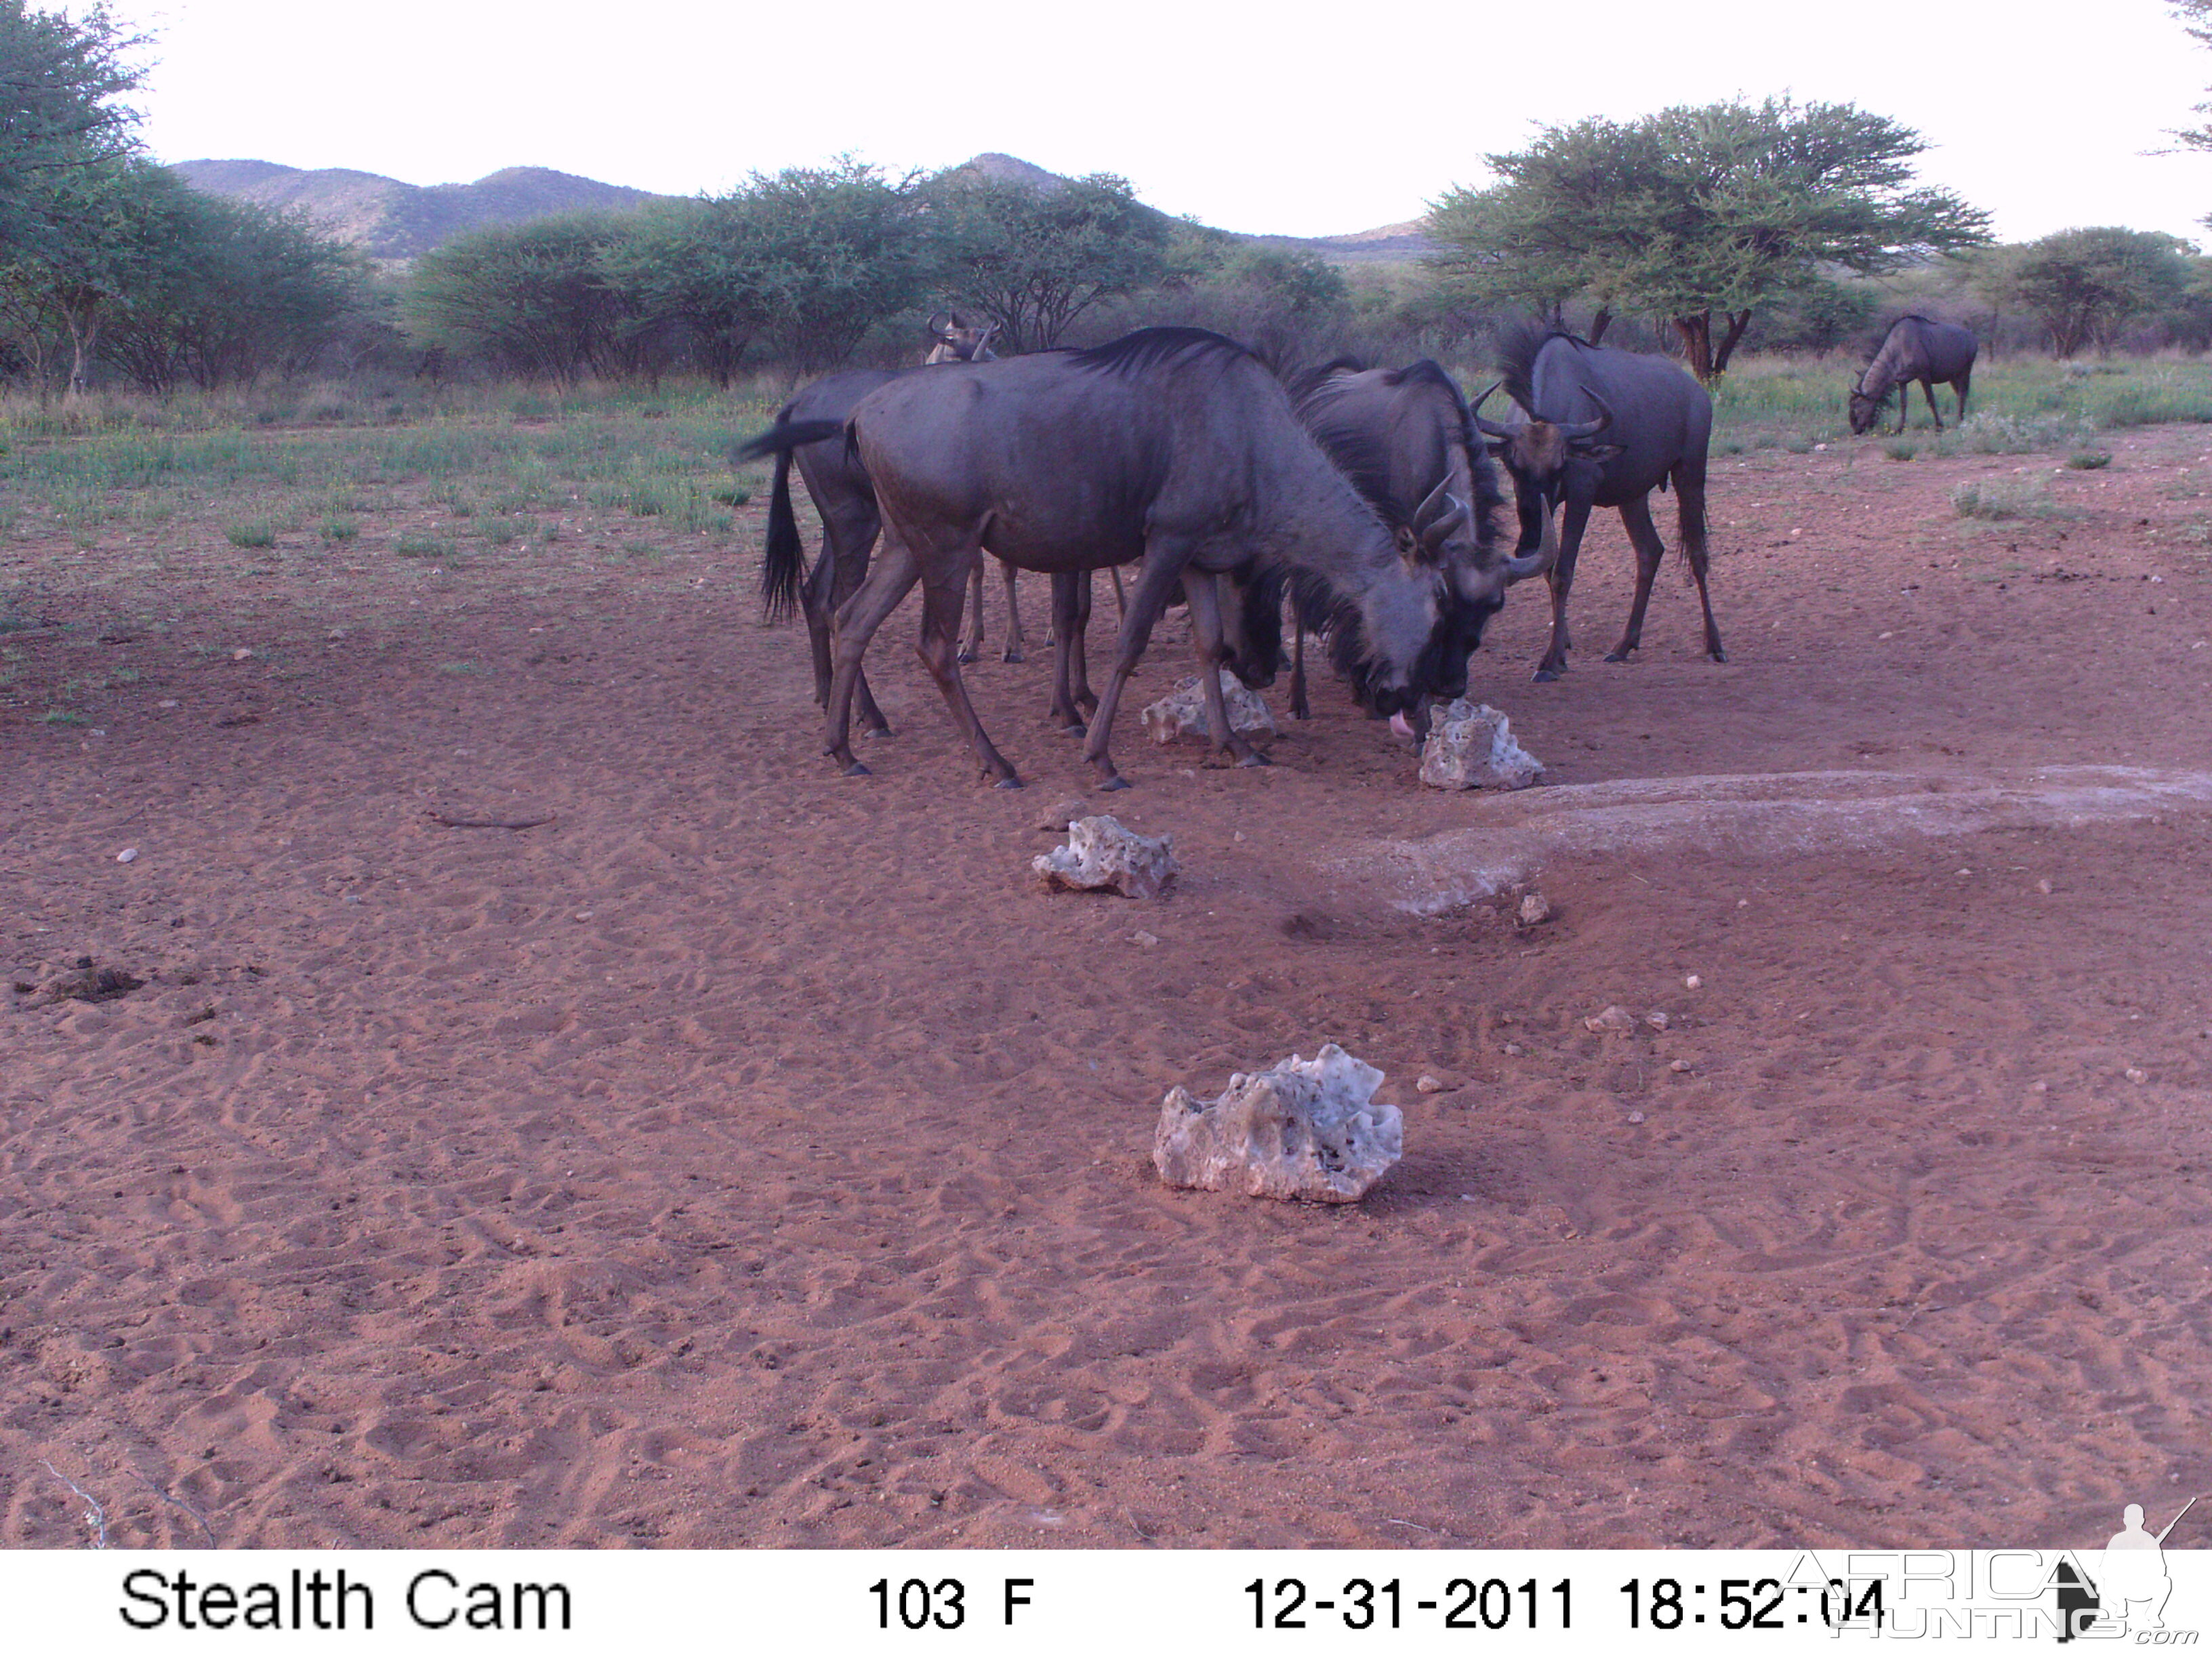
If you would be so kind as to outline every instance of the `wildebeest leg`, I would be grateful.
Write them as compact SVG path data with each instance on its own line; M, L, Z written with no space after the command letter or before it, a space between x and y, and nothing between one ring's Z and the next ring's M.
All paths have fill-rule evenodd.
M1115 767L1108 752L1112 724L1123 690L1143 653L1152 630L1179 584L1187 556L1179 550L1171 556L1157 544L1148 548L1141 574L1137 577L1117 641L1115 668L1107 690L1090 723L1083 755L1099 772L1102 789L1110 791L1129 787Z
M834 508L823 516L823 555L811 574L802 599L806 608L811 640L815 644L818 702L826 704L831 673L831 624L836 611L862 586L869 572L872 552L882 523L872 503ZM889 733L889 723L874 700L864 667L858 672L855 684L859 708L862 722L873 732ZM827 565L828 591L826 597L816 591L815 582L823 575Z
M1017 586L1018 574L1015 566L1000 561L1009 616L1009 638L1001 660L1011 664L1024 662L1024 639L1019 611Z
M867 775L868 769L856 760L849 746L850 713L863 655L873 635L920 577L920 564L899 538L887 534L866 583L836 611L834 638L835 672L826 712L825 751L837 761L847 775Z
M1960 374L1950 383L1957 396L1956 423L1962 426L1966 420L1971 374L1971 370Z
M1931 378L1921 381L1924 396L1936 427L1939 431L1944 428L1934 393L1936 381Z
M1095 709L1097 701L1088 686L1085 641L1091 601L1091 573L1055 573L1051 579L1054 665L1054 690L1049 716L1063 732L1082 735L1085 727L1084 703Z
M1651 590L1663 557L1663 542L1653 522L1647 495L1623 503L1618 510L1638 559L1638 574L1632 605L1622 638L1605 660L1623 663L1640 643L1640 635Z
M1703 615L1706 654L1716 663L1727 660L1709 597L1707 574L1709 562L1705 495L1705 457L1698 453L1674 471L1673 483L1678 507L1678 532L1683 555L1698 590Z
M983 643L984 576L981 559L979 556L968 578L968 601L971 611L967 635L960 643L957 658L960 664L978 662Z
M975 749L983 766L983 775L1000 788L1018 789L1023 786L1014 769L992 744L967 695L959 669L958 647L963 591L969 586L967 571L923 579L923 620L916 650L938 684L955 722ZM980 571L982 555L979 548L973 564Z
M1304 720L1310 718L1304 655L1305 621L1303 607L1294 591L1290 600L1293 634L1291 683L1289 710L1294 719Z
M1547 576L1553 602L1553 625L1549 643L1534 677L1539 682L1555 680L1564 670L1570 641L1566 609L1580 543L1587 525L1591 505L1586 501L1570 499L1564 507L1556 563Z
M1212 574L1194 568L1186 572L1182 586L1192 621L1194 642L1201 668L1201 681L1210 735L1217 750L1226 750L1243 767L1266 766L1269 761L1235 732L1230 722L1220 682L1222 665L1227 653L1218 580Z

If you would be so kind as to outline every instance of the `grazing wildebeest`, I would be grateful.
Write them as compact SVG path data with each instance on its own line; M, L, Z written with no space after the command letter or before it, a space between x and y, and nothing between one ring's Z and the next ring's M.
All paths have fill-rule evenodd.
M1206 575L1284 565L1314 579L1342 663L1369 706L1388 714L1425 696L1457 696L1465 688L1467 659L1505 584L1547 568L1555 548L1547 523L1538 552L1486 568L1449 569L1406 556L1383 523L1299 425L1284 389L1246 347L1203 330L1158 327L1083 352L1054 352L899 378L868 395L846 424L854 453L874 486L885 530L866 584L838 611L825 748L850 775L866 772L849 749L849 700L867 641L917 580L925 592L920 651L963 732L1000 787L1019 787L1018 776L983 732L958 674L955 639L969 564L985 550L1024 569L1069 574L1144 558L1119 638L1115 674L1088 729L1084 752L1107 789L1126 787L1108 752L1115 712L1159 614L1188 571ZM1222 651L1223 623L1214 582L1186 582L1213 741L1247 765L1262 759L1231 730L1212 666ZM760 441L793 446L830 436L828 427L795 424Z
M1893 323L1875 357L1862 372L1850 395L1848 408L1851 433L1862 435L1875 426L1893 387L1899 388L1899 434L1906 430L1910 384L1919 381L1937 429L1943 427L1933 393L1936 383L1949 384L1957 397L1956 419L1963 424L1978 343L1969 329L1911 313Z
M1483 568L1495 563L1496 512L1503 499L1486 447L1476 432L1464 394L1447 371L1426 358L1398 370L1365 368L1354 359L1339 359L1294 381L1292 393L1298 417L1335 464L1392 529L1402 550L1438 564ZM1309 717L1304 659L1304 610L1294 591L1291 714L1300 720Z
M794 611L803 612L810 635L817 703L826 703L830 685L830 624L836 608L865 580L879 523L873 491L866 476L848 454L841 434L795 449L775 448L763 595L771 621L787 621ZM803 388L776 413L779 427L795 422L842 422L867 394L906 371L854 370L828 376ZM989 345L997 326L978 328L950 311L933 317L929 327L935 342L924 366L995 360ZM811 572L805 571L801 537L790 496L789 470L795 461L823 525L822 550ZM862 718L873 731L890 729L862 675L857 689ZM1006 570L1012 635L1008 659L1020 660L1020 629L1014 592L1015 572ZM736 454L740 464L769 453L770 447L746 446ZM981 607L981 564L975 574L978 630Z
M1597 347L1564 331L1530 325L1508 331L1501 343L1502 382L1522 418L1506 425L1481 417L1476 400L1476 422L1514 482L1522 526L1521 545L1527 548L1555 507L1564 505L1557 562L1549 573L1554 615L1550 641L1534 678L1549 682L1564 671L1570 638L1565 611L1577 556L1593 507L1617 507L1638 556L1638 581L1626 631L1606 660L1622 661L1637 647L1653 582L1665 550L1646 499L1652 489L1672 487L1677 495L1680 538L1703 606L1705 653L1716 662L1726 660L1707 591L1705 483L1712 411L1708 393L1670 359Z

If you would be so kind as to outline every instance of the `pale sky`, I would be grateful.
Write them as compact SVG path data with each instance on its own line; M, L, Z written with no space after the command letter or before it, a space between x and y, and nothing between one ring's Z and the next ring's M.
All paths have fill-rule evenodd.
M276 0L118 0L118 15L157 35L145 133L159 159L255 158L303 167L347 167L422 184L467 181L509 165L537 165L673 195L728 188L753 170L816 163L846 150L899 173L1003 150L1063 174L1118 172L1152 205L1229 229L1319 236L1412 219L1451 184L1483 182L1483 153L1520 148L1540 124L1786 91L1803 100L1850 100L1913 126L1930 143L1920 174L1990 211L2004 240L2077 225L2120 224L2212 241L2212 155L2149 156L2208 95L2212 62L2156 0L2060 5L2043 0L1955 0L1875 9L1760 0L1590 0L1480 6L1468 0L1377 0L1325 9L1187 0L977 8L830 0L785 6L669 0L580 5L571 0L387 0L352 7Z

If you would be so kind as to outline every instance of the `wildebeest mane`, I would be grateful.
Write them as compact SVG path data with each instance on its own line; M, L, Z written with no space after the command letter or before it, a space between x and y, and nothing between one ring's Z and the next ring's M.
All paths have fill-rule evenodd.
M1390 459L1385 434L1338 415L1344 392L1334 377L1341 371L1361 373L1356 359L1342 358L1305 378L1306 390L1294 399L1300 421L1363 498L1395 528L1402 511L1390 496ZM1388 375L1392 386L1430 385L1447 394L1457 421L1456 438L1469 458L1475 499L1472 502L1479 548L1487 554L1495 540L1494 511L1504 500L1462 388L1447 371L1431 360L1424 359Z
M1281 379L1295 406L1302 405L1324 382L1340 373L1354 374L1364 372L1368 366L1363 359L1345 354L1316 367L1285 374Z
M1534 411L1533 370L1535 359L1544 346L1554 339L1565 339L1582 348L1591 349L1590 341L1562 328L1533 319L1508 325L1500 331L1498 341L1498 364L1506 393L1524 410Z
M1104 344L1070 353L1070 362L1083 368L1100 373L1133 375L1171 363L1194 362L1212 357L1224 363L1255 356L1247 346L1213 331L1195 327L1164 325L1138 330Z

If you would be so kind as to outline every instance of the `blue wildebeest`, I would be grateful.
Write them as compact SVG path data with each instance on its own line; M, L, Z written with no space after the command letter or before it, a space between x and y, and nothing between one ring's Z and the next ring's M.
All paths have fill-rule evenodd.
M1943 426L1933 393L1936 383L1949 384L1957 397L1956 419L1963 423L1978 343L1969 329L1910 313L1893 323L1875 357L1863 371L1850 394L1848 408L1851 433L1861 435L1875 426L1893 387L1899 389L1899 434L1906 429L1910 384L1919 382L1936 428Z
M1426 358L1398 370L1365 368L1355 359L1339 359L1294 380L1291 389L1297 416L1322 447L1391 527L1402 551L1454 568L1487 568L1496 564L1496 511L1503 500L1488 451L1476 430L1462 392L1447 371ZM1301 720L1309 715L1303 656L1304 608L1294 590L1291 714ZM1487 597L1492 611L1503 603L1502 586Z
M846 451L842 434L798 448L776 448L769 513L763 596L771 621L785 621L795 611L803 613L809 631L817 704L827 702L830 683L830 622L836 608L864 581L880 523L872 486ZM842 422L867 394L908 371L853 370L828 376L803 388L776 413L780 427L795 422ZM953 311L933 317L929 330L935 342L924 367L955 362L995 361L990 345L997 326L975 327ZM790 495L789 471L795 462L822 523L822 550L811 572L805 571L801 537ZM1011 623L1007 660L1020 661L1022 640L1012 568L1005 572ZM872 730L889 730L862 674L857 689L862 719ZM975 574L975 623L965 650L970 661L981 648L981 568ZM737 452L739 463L758 459L770 451L749 446Z
M1021 568L1066 575L1144 559L1118 641L1114 675L1086 732L1084 754L1108 789L1125 787L1108 750L1115 710L1157 620L1180 583L1189 599L1212 739L1247 765L1263 759L1231 730L1215 673L1224 639L1217 583L1183 579L1285 566L1313 581L1343 662L1368 706L1385 714L1465 690L1467 658L1505 583L1547 568L1556 548L1547 521L1537 552L1484 570L1452 570L1412 557L1300 425L1282 386L1244 346L1203 330L1156 327L1085 352L1054 352L898 378L864 398L844 428L854 455L875 488L884 537L866 582L838 611L824 748L850 775L866 772L849 748L849 702L867 641L915 583L925 589L920 653L989 778L1010 788L1020 780L983 731L961 682L955 645L969 564L986 550ZM755 441L781 449L830 437L835 426L791 422Z
M1708 393L1671 359L1600 348L1566 332L1530 325L1508 331L1501 342L1502 380L1518 417L1503 424L1480 416L1480 409L1496 385L1475 402L1476 422L1515 483L1524 549L1533 544L1555 507L1563 507L1557 562L1550 570L1553 628L1534 678L1553 681L1565 668L1570 638L1565 611L1579 547L1593 507L1617 507L1638 557L1638 583L1626 631L1606 660L1622 661L1638 647L1650 591L1665 550L1649 507L1649 493L1672 487L1677 497L1679 535L1703 608L1705 652L1717 663L1726 659L1708 594L1705 487L1712 410Z

